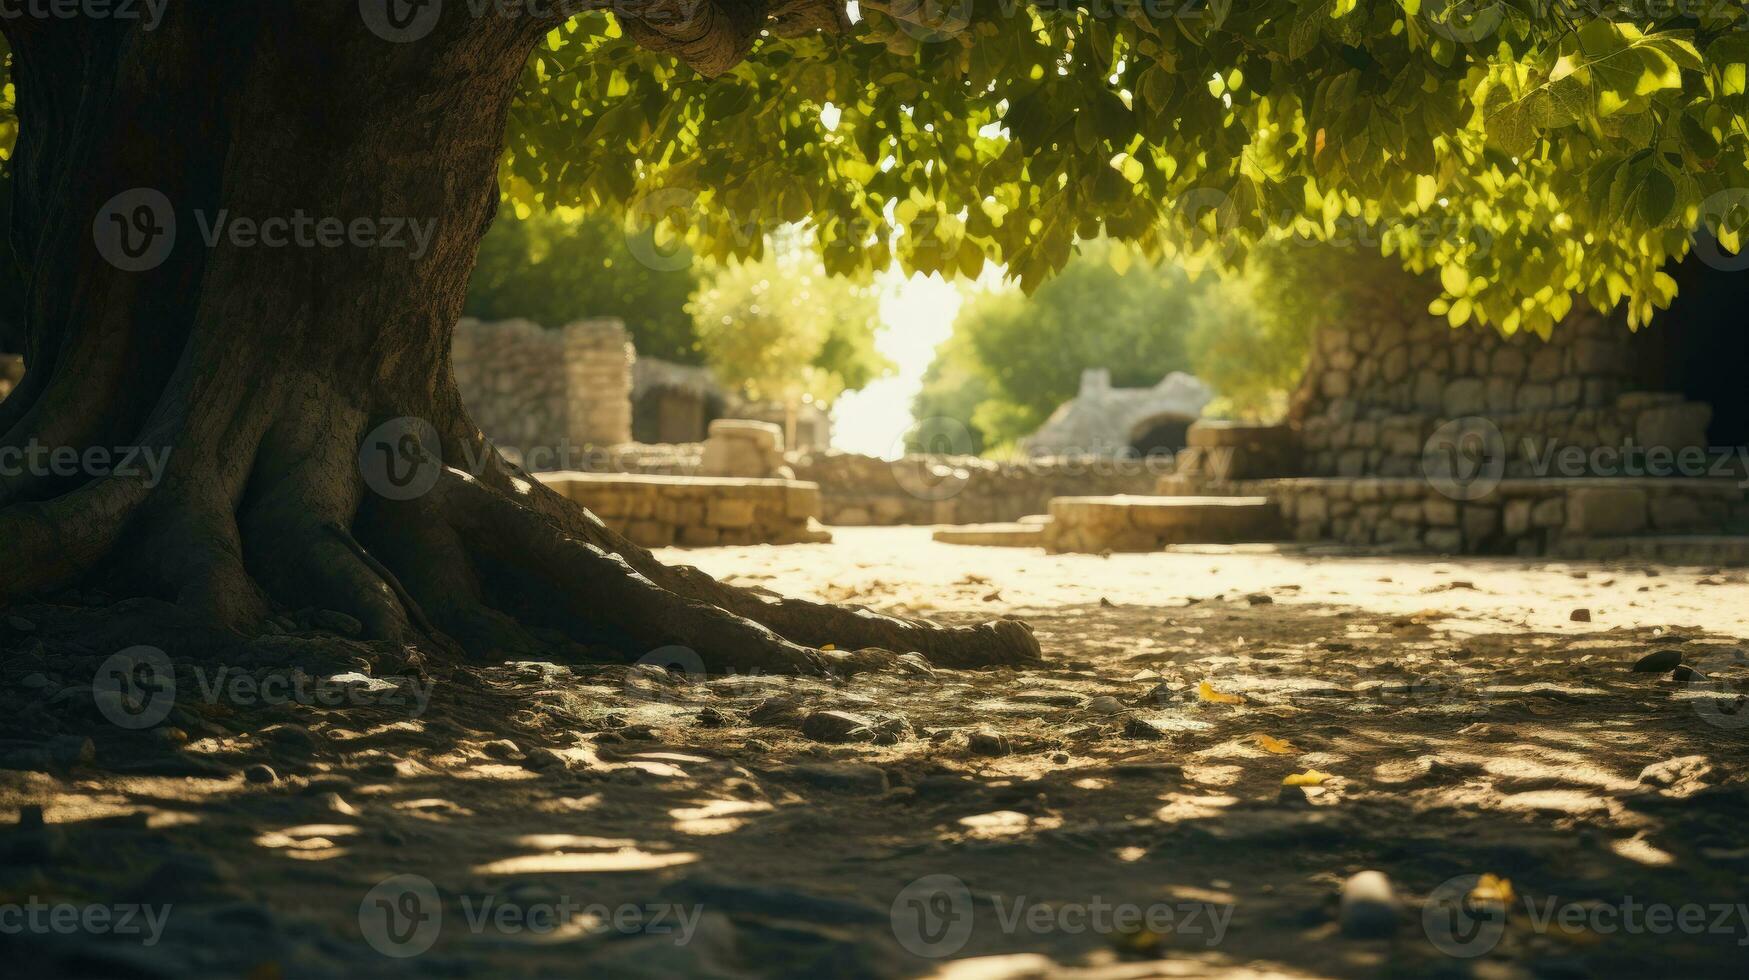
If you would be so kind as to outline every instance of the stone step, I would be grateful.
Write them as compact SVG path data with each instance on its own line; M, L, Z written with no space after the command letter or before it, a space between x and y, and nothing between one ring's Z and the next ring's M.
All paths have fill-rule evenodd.
M1174 544L1223 544L1276 541L1287 536L1278 506L1264 496L1134 496L1122 495L1105 497L1059 497L1051 500L1051 523L1046 546L1053 551L1101 552L1106 551L1155 551Z
M1556 542L1551 550L1556 557L1598 560L1639 559L1672 564L1711 566L1749 566L1749 535L1669 534L1567 539Z
M1016 522L949 526L936 529L933 533L933 539L938 542L961 545L1006 547L1043 547L1046 542L1046 524Z

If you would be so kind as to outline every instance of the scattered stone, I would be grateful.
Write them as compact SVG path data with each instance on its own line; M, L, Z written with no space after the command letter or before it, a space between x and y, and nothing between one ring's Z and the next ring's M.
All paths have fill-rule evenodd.
M893 716L880 718L874 726L874 736L873 741L878 745L888 746L896 744L912 734L911 725L902 717Z
M1705 673L1687 665L1678 665L1672 672L1672 677L1675 682L1686 684L1706 682L1709 678Z
M779 695L767 698L750 710L748 716L753 724L763 726L788 726L800 724L803 716L805 706L797 699L790 696Z
M484 742L480 747L481 751L489 757L503 761L521 761L525 757L521 748L513 741L509 739L498 739Z
M265 764L254 764L244 769L244 776L247 782L259 784L265 784L272 783L278 780L278 776L273 768Z
M1367 869L1352 876L1342 885L1340 901L1340 923L1343 934L1351 938L1388 938L1396 932L1400 916L1398 900L1388 878L1381 872Z
M1671 670L1682 664L1683 656L1681 651L1673 649L1666 649L1657 651L1642 657L1631 668L1633 672L1650 673L1660 673Z
M834 743L869 740L873 738L873 722L868 718L848 712L831 710L810 712L802 721L801 730L804 735L816 741Z
M1252 606L1267 605L1274 603L1274 598L1264 593L1253 593L1246 596L1247 603Z
M1706 757L1698 754L1676 757L1646 766L1638 776L1639 785L1662 791L1672 796L1683 797L1689 796L1712 784L1720 781L1717 767Z
M877 766L858 763L803 763L795 766L790 770L796 777L815 786L825 789L874 795L884 794L888 788L887 774Z
M760 753L767 753L773 750L773 746L768 742L761 739L753 738L746 740L743 744L743 748L748 751Z
M638 724L634 725L628 725L618 732L622 739L641 740L652 740L656 738L656 732L653 726L648 724Z
M1052 762L1059 765L1066 764L1070 761L1070 756L1066 753L1058 752L1052 754L1051 759Z
M1282 785L1278 791L1277 802L1281 805L1291 807L1308 807L1312 805L1309 795L1305 787L1294 785Z
M1579 608L1572 611L1569 618L1572 622L1588 623L1592 621L1592 615L1590 610L1586 608Z
M549 748L536 746L526 750L522 762L523 766L531 771L542 772L561 771L569 768L569 759Z
M53 683L46 675L40 672L34 672L25 676L20 682L22 686L28 689L39 689L48 687Z
M1126 722L1122 731L1123 736L1132 739L1140 740L1157 741L1165 738L1165 733L1152 724L1136 717L1130 717Z
M701 726L714 728L726 726L729 720L727 714L714 707L708 706L699 710L696 716L698 722Z
M1093 714L1107 715L1123 713L1129 709L1118 698L1107 695L1090 698L1085 705L1085 710Z
M5 621L7 626L12 630L18 633L25 634L34 633L38 627L33 621L17 615L8 615Z
M1012 748L1007 738L1001 734L987 730L978 730L968 734L968 747L973 754L987 756L1004 756L1012 753Z

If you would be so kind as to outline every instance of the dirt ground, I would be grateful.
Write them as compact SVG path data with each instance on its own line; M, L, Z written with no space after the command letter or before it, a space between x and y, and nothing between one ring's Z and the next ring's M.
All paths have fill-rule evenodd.
M914 660L852 679L751 676L703 679L651 666L566 667L536 662L441 672L351 639L343 617L313 612L217 659L198 637L118 630L107 597L86 594L0 612L0 822L0 893L0 957L22 977L629 976L1730 976L1749 963L1749 794L1742 776L1749 758L1749 590L1743 571L1491 560L1438 561L1237 547L1103 558L933 544L925 528L837 529L835 544L667 552L739 583L959 623L1010 615L1032 623L1047 657L1037 669L972 672L933 669ZM150 648L162 649L176 680L169 701ZM685 668L687 651L665 650L648 659ZM1673 680L1679 662L1705 679ZM1662 671L1631 669L1659 653Z

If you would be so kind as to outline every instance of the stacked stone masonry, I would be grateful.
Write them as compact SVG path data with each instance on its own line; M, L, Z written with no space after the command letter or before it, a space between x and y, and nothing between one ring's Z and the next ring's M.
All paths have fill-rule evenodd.
M1441 319L1426 317L1410 322L1364 322L1320 333L1290 415L1301 434L1303 476L1419 476L1425 446L1441 426L1456 419L1486 418L1502 435L1507 477L1547 476L1548 452L1563 447L1664 447L1673 452L1705 446L1711 408L1673 393L1635 390L1636 337L1620 323L1586 308L1568 316L1548 341L1527 332L1506 337L1491 329L1468 326L1454 330Z
M1542 555L1609 558L1632 550L1622 542L1644 535L1695 536L1749 532L1749 499L1737 480L1660 478L1507 479L1472 500L1454 500L1421 478L1307 478L1229 482L1222 485L1170 477L1161 483L1162 494L1213 493L1266 496L1277 504L1293 538L1305 542L1332 541L1350 546L1440 553Z
M830 542L831 538L819 525L820 493L818 486L800 481L688 477L572 472L541 473L540 480L591 511L609 526L642 547L742 545Z
M463 318L454 333L454 370L463 401L476 423L501 450L533 469L551 469L579 465L576 458L590 447L628 443L631 431L631 370L634 357L623 323L616 319L586 320L550 331L528 320L489 322Z

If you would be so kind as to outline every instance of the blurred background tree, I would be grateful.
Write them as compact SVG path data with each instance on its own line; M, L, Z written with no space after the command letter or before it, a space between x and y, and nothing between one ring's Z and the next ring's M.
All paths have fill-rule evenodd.
M754 400L775 402L784 406L786 444L794 445L796 415L803 404L813 403L827 409L845 391L859 389L892 369L893 364L876 350L874 339L881 322L878 295L869 283L827 274L817 250L797 235L776 236L760 258L731 262L710 272L688 306L699 348L719 381Z
M643 262L629 246L625 230L612 219L563 210L518 217L509 206L503 208L484 238L464 309L465 315L485 320L527 318L551 329L594 316L623 318L639 355L689 364L703 364L704 356L685 305L702 280L698 264L684 251Z
M1076 395L1083 368L1108 368L1117 387L1144 387L1175 370L1191 372L1218 393L1204 415L1264 422L1281 420L1305 366L1311 341L1319 329L1342 326L1362 316L1410 320L1424 316L1438 285L1407 272L1372 245L1315 243L1302 239L1281 239L1255 248L1245 275L1224 277L1212 272L1193 278L1176 264L1136 259L1125 247L1102 241L1085 242L1063 271L1028 297L1012 287L978 295L966 304L926 372L912 411L917 419L948 418L964 424L971 434L971 452L1001 456L1013 451L1018 440L1036 430L1058 406Z

